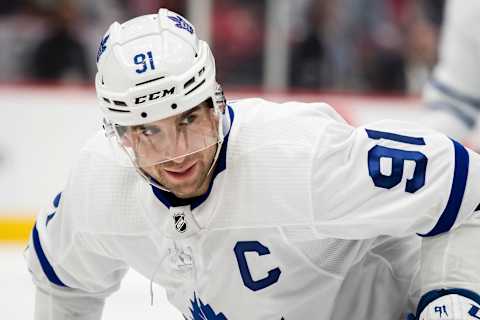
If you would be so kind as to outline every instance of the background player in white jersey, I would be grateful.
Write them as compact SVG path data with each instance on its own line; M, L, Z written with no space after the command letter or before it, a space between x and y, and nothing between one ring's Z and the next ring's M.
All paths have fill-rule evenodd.
M418 306L414 319L479 319L480 253L472 244L478 239L478 218L475 212L480 200L480 157L444 135L408 123L384 121L353 129L328 104L274 103L259 98L226 102L215 78L215 64L208 45L197 38L193 25L176 13L163 9L156 14L138 17L122 24L114 23L102 39L97 57L96 91L105 118L104 131L93 137L83 150L62 193L38 215L26 256L37 289L35 319L100 319L106 297L118 289L122 278L130 266L166 290L169 301L188 319L399 319Z
M477 33L480 28L480 2L476 1L448 0L444 9L445 13L439 50L439 60L435 68L431 79L425 88L424 93L425 103L433 112L428 115L427 123L433 127L460 141L471 140L471 135L476 126L480 113L480 66L478 62L480 55L480 38ZM476 148L480 148L480 143L474 140L470 143Z

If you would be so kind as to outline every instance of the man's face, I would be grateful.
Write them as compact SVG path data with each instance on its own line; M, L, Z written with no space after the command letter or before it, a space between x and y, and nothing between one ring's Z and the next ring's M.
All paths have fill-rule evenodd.
M189 198L201 195L207 191L212 176L209 170L215 157L218 139L218 119L213 110L205 102L182 114L147 124L129 128L123 138L122 143L132 148L139 167L163 186L180 198Z

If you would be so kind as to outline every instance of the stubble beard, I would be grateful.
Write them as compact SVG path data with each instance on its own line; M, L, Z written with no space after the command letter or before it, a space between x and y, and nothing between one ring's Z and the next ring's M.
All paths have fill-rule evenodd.
M168 164L159 164L152 167L146 168L144 170L147 174L153 177L159 184L179 198L186 199L196 197L206 193L213 175L213 168L210 170L215 157L216 148L218 148L218 144L203 151L206 151L210 157L211 148L215 148L214 149L209 162L201 161L205 158L200 157L196 164L198 172L196 177L191 181L187 181L179 183L171 183L167 177L166 179L163 169ZM188 157L185 161L189 161Z

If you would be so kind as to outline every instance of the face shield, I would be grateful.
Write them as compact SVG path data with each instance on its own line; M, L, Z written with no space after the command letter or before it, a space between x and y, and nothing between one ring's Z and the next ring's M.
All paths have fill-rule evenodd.
M188 156L204 150L217 144L221 141L218 132L219 116L214 109L205 104L200 105L180 114L156 121L139 125L126 126L115 124L110 124L110 134L107 134L112 142L123 150L127 155L129 159L128 163L137 167L142 168L148 167Z

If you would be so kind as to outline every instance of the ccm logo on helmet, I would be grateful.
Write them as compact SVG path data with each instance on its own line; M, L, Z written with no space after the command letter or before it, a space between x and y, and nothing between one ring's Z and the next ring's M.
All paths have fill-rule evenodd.
M150 101L155 100L159 98L162 98L168 95L174 94L175 88L176 87L173 87L169 89L163 89L163 90L151 93L148 95L137 97L135 99L135 104L140 104L146 102L147 100Z

